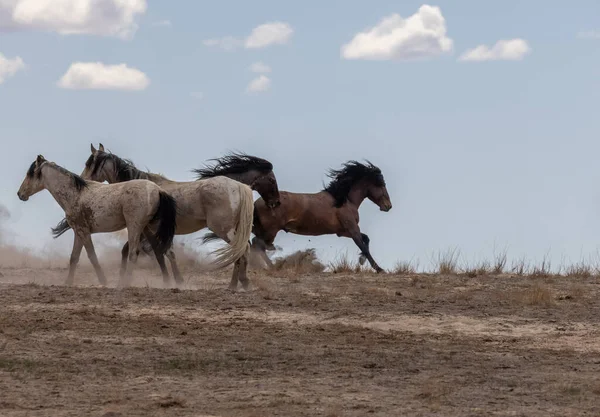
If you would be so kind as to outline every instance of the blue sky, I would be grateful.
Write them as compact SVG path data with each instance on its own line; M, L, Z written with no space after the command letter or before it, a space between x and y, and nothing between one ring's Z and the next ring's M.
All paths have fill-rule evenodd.
M55 245L67 251L71 241L51 242L48 228L63 217L60 209L46 192L22 204L15 195L29 165L38 153L78 173L89 154L89 142L100 142L122 157L130 157L140 166L182 180L191 179L190 170L232 148L271 159L282 190L302 192L318 191L322 186L325 170L349 159L367 158L383 169L395 208L384 214L367 201L361 209L361 227L371 238L373 256L385 267L392 267L396 260L417 258L426 266L433 253L457 246L467 261L491 256L494 247L508 247L509 255L536 260L549 253L555 264L596 253L600 239L600 168L598 164L600 123L596 115L600 96L600 3L582 0L572 5L556 1L439 1L428 5L438 6L446 32L438 37L452 41L451 51L435 45L436 38L420 39L406 29L397 36L410 38L405 44L398 43L377 59L343 59L342 47L396 13L406 20L418 13L423 3L410 1L249 2L131 1L140 9L131 16L125 11L104 16L95 11L81 17L42 14L37 7L76 0L7 0L4 12L0 1L0 57L10 60L20 57L25 66L0 84L0 133L4 154L0 187L0 200L13 214L7 225L15 242L28 246ZM105 66L123 64L139 73L125 74L129 89L97 81L93 89L68 69L75 63L99 63ZM315 246L328 259L343 252L358 253L350 241L333 237L307 238L281 233L276 243L287 250ZM244 46L254 28L277 21L292 31L276 42L252 49ZM520 57L492 46L502 40L518 40L529 49ZM483 44L489 49L484 61L460 61L461 55ZM205 42L230 36L239 42L232 51ZM269 78L265 91L246 92L249 84L261 76ZM419 60L405 60L405 48L414 44L423 52ZM261 75L249 68L259 61L272 70ZM361 48L380 48L393 40L376 40ZM97 3L112 7L116 0L103 0ZM64 75L68 89L56 85Z

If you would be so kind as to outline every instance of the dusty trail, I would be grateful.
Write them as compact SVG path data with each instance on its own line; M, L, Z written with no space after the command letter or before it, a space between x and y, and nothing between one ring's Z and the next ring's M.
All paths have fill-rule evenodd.
M121 291L94 287L94 273L81 271L80 287L45 286L29 282L60 284L65 270L7 269L0 281L0 416L279 416L499 415L547 416L592 415L600 414L600 313L598 283L593 279L478 277L344 275L266 276L253 273L254 290L235 294L227 292L228 273L210 277L188 274L188 290L146 288L147 283L160 284L161 278L151 269L137 273L136 288Z

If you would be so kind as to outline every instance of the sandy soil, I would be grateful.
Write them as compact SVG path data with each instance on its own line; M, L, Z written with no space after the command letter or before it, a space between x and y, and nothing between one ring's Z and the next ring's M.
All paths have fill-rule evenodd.
M95 287L95 275L86 267L77 276L78 287L60 287L66 273L65 269L4 269L0 278L0 416L330 416L565 416L600 415L600 316L599 287L596 279L418 276L319 274L300 276L270 276L252 271L253 290L231 294L226 289L229 279L226 274L207 277L188 272L185 290L150 288L162 281L153 269L138 271L135 288L120 290Z

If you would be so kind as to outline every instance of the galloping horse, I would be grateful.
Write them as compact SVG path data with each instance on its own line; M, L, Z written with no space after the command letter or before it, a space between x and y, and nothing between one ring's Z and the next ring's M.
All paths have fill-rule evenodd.
M369 162L365 164L355 161L348 161L338 170L329 170L328 175L332 180L321 193L303 194L280 191L281 204L274 208L268 207L264 200L259 199L255 202L253 232L255 236L252 245L261 255L267 264L271 264L265 250L274 250L273 241L280 230L302 235L315 236L329 234L352 238L361 251L361 264L367 259L372 267L379 273L384 270L374 261L369 248L370 238L359 229L359 208L364 199L369 199L379 207L381 211L388 212L392 206L381 170ZM204 242L219 239L214 234L209 234L204 237Z
M213 232L221 230L219 237L225 236L227 242L227 225L237 222L236 213L225 214L233 208L239 206L240 202L236 195L236 189L249 189L249 196L244 197L246 208L250 213L250 221L246 216L247 227L251 228L252 204L252 191L241 182L245 182L261 194L269 206L279 205L279 194L271 163L263 159L241 154L231 154L217 160L217 165L196 171L203 180L183 183L171 181L160 175L144 172L136 168L131 161L120 158L116 155L105 151L101 143L98 151L91 146L92 152L86 163L86 167L82 176L90 176L97 181L119 182L137 178L146 178L156 183L175 197L180 207L188 208L186 212L179 212L179 222L192 223L191 227L182 230L178 228L176 234L189 234L208 226ZM236 262L229 288L236 289L238 278L245 289L248 285L246 273L247 261L245 252ZM169 250L166 254L170 261L175 281L179 284L183 282L173 250ZM167 284L169 279L163 257L157 256L164 280ZM56 238L69 229L62 221L53 231ZM126 243L122 251L123 257L122 268L126 261L129 249ZM248 230L246 241L250 238ZM194 213L194 207L199 208Z
M128 285L132 276L132 269L137 260L140 238L143 234L154 243L155 254L162 256L167 248L171 247L176 227L176 204L173 198L150 181L138 180L120 184L103 184L83 179L79 176L45 159L42 155L38 155L37 159L31 164L17 194L22 201L27 201L30 197L46 188L65 212L68 224L74 231L74 241L66 284L73 285L75 270L84 246L101 285L106 285L107 281L97 258L91 236L95 233L113 232L127 228L129 245L132 249L129 256L130 264L121 276L119 287ZM157 230L154 235L150 230L156 226Z

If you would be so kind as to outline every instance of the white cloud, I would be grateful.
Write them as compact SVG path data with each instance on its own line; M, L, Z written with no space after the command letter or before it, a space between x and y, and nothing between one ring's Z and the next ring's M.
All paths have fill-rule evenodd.
M577 37L581 39L600 39L600 30L588 30L586 31L582 31L578 32Z
M491 48L486 45L480 45L463 53L459 58L460 61L487 61L508 60L512 61L521 60L532 50L524 39L512 39L510 40L501 40L495 43Z
M453 40L446 36L447 31L445 20L439 7L422 5L416 13L405 19L396 13L384 18L375 26L355 35L352 40L341 47L341 56L345 59L384 60L407 60L420 59L435 56L453 51Z
M269 90L271 86L271 81L268 77L264 75L260 75L260 76L252 80L247 87L246 90L247 93L253 93L264 92Z
M171 21L167 19L168 20L163 20L157 21L153 23L153 26L158 27L170 27L172 26L172 22Z
M147 0L0 0L0 29L17 30L38 30L56 32L64 35L83 34L117 37L127 39L132 37L138 27L135 20L138 15L145 13L147 6Z
M7 58L0 52L0 84L4 83L7 79L13 76L18 72L25 69L25 64L22 59L18 56L12 59Z
M202 41L204 45L208 47L218 47L227 51L230 51L235 49L244 43L240 40L231 36L227 36L222 38L215 38Z
M245 47L249 49L258 48L264 48L273 45L284 44L288 42L293 33L293 29L288 23L282 22L272 22L263 24L253 29L250 35L245 39Z
M269 73L271 72L271 68L267 65L262 62L259 62L261 61L253 63L250 67L250 71L257 73Z
M265 48L269 46L285 44L289 41L293 33L293 29L288 23L282 22L273 22L260 25L253 29L250 35L243 39L238 38L231 36L227 36L220 38L215 38L204 40L203 45L210 47L218 47L225 50L233 50L243 46L247 49L254 49Z
M68 70L58 82L58 86L65 89L88 90L118 90L133 91L146 89L150 83L150 81L146 74L137 69L128 67L126 64L112 65L106 65L100 62L92 63L77 62L72 64Z
M203 99L204 95L202 92L191 92L190 95L192 97L199 100Z

